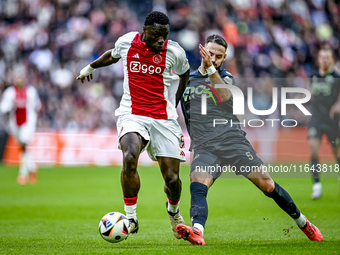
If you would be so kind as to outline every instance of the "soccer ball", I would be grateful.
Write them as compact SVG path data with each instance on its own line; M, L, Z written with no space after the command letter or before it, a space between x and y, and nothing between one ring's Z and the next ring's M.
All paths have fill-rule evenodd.
M99 224L99 230L100 234L104 240L105 240L112 243L116 243L121 241L127 238L129 234L128 228L130 223L126 216L121 213L117 212L110 212L102 217Z

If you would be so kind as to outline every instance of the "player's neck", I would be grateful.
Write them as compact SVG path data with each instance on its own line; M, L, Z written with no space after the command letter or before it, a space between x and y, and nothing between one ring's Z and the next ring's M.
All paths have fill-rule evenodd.
M146 34L142 33L140 39L142 43L143 44L147 47L151 49L151 48L145 40L145 35Z
M19 91L23 90L25 87L26 86L15 86L15 88Z
M144 33L141 33L140 40L146 47L146 41L144 40L145 36Z
M331 65L328 69L324 70L320 69L319 70L320 75L324 76L328 74L333 72L333 65Z

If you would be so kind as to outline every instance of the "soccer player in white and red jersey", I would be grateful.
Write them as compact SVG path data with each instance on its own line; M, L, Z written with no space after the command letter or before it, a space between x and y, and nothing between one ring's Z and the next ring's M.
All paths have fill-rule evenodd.
M92 73L95 69L115 63L122 59L124 66L124 92L119 106L114 115L119 116L117 124L119 146L123 153L123 165L121 175L121 182L124 198L126 215L130 222L129 233L136 233L138 229L138 223L136 214L137 202L137 197L140 187L140 180L137 170L139 154L146 149L150 158L159 163L160 169L165 182L164 190L168 198L166 203L172 230L176 238L180 238L176 231L176 225L184 223L178 207L181 193L181 181L179 177L179 168L180 162L185 160L183 135L177 120L176 107L184 91L188 81L190 68L184 50L174 41L167 39L170 28L169 18L163 12L153 11L146 16L142 33L134 32L127 33L118 39L113 49L107 51L97 59L81 70L77 78L84 82L87 77L88 82L93 78ZM177 75L173 75L174 70Z
M10 115L9 120L9 124L11 132L18 142L21 149L19 175L18 173L17 182L21 185L25 185L28 180L31 184L35 184L37 180L37 166L32 160L28 152L27 147L36 129L37 119L37 111L39 111L41 107L41 103L36 89L32 86L27 84L26 81L25 72L21 71L21 73L16 73L13 80L15 86L9 86L4 92L0 104L0 110L2 114L9 113Z

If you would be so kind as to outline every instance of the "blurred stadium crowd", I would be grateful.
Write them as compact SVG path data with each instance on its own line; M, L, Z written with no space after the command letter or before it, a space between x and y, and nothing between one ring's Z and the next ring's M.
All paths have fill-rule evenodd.
M122 92L123 70L122 63L95 71L93 82L83 84L75 79L82 67L99 56L108 49L113 48L118 37L129 31L142 31L142 24L147 13L153 10L165 11L169 16L171 23L170 39L177 40L186 51L192 70L200 66L200 56L197 43L203 43L206 36L212 33L218 33L224 36L229 45L226 67L234 76L241 79L239 85L243 90L250 86L254 87L254 106L258 109L269 109L271 104L271 88L276 85L272 78L286 78L285 86L309 87L305 80L316 68L316 54L319 47L326 43L332 47L338 60L340 55L339 39L340 31L340 0L334 0L188 0L124 0L1 0L0 5L0 93L12 83L13 75L26 69L28 82L37 88L43 104L37 129L93 129L101 127L115 128L114 111L118 105ZM306 125L309 121L303 116L295 116L296 111L288 109L288 115L293 118L300 117L299 125ZM4 127L4 121L0 121L0 129ZM335 67L340 70L339 60Z

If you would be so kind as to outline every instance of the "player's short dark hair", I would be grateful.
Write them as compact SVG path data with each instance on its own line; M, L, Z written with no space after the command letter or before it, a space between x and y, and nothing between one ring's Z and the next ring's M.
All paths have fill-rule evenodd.
M156 23L156 24L165 25L170 25L170 21L167 15L162 12L156 11L151 11L146 17L144 22L144 26L153 25Z
M209 35L206 39L206 44L210 42L213 43L215 43L222 46L227 50L228 46L228 44L223 37L217 34L211 34L213 35Z

